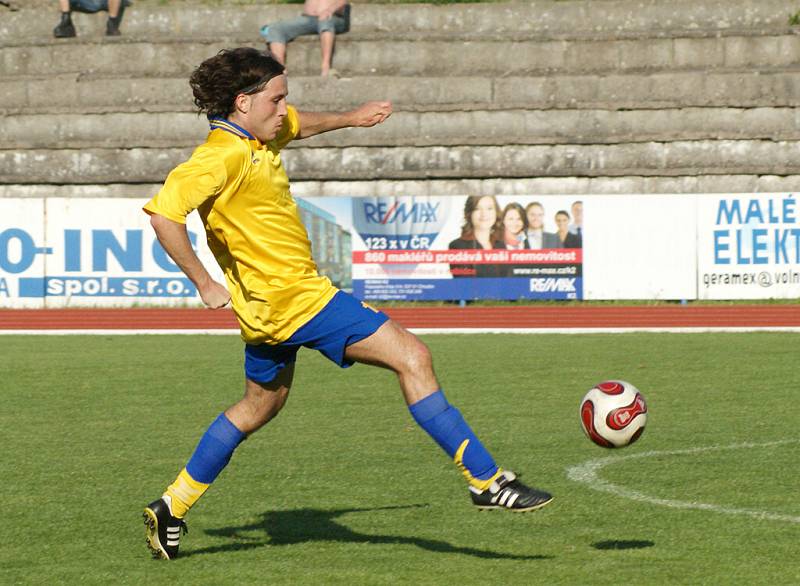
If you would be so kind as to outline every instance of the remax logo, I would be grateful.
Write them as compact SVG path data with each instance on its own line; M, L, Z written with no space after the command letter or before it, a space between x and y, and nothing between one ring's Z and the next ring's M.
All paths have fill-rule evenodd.
M369 250L416 249L425 249L430 247L447 221L453 198L426 196L412 197L370 197L353 199L353 225Z
M440 202L407 202L395 201L390 204L388 202L370 203L364 203L364 215L367 223L385 225L393 223L408 223L421 224L433 222L437 222L437 212L440 206Z
M530 280L530 291L540 293L556 292L565 293L575 293L576 291L575 278L534 278Z

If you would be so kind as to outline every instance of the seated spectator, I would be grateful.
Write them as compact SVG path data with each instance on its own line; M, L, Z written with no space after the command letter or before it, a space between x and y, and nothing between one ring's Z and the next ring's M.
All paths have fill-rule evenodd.
M283 65L286 65L286 46L289 42L302 35L319 35L321 47L321 76L337 75L332 68L332 61L336 34L342 34L348 32L350 25L350 6L347 0L305 0L302 15L296 18L277 22L262 27L261 34L265 40L273 57Z
M119 28L123 17L125 7L130 4L130 0L59 0L59 6L61 13L61 20L52 33L57 38L70 38L76 36L76 30L71 19L71 11L94 13L106 10L109 14L106 26L106 36L120 36Z

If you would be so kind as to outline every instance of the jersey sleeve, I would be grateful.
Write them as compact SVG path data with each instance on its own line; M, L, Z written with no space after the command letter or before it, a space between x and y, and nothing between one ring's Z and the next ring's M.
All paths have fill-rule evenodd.
M297 136L300 130L299 117L296 109L292 106L287 106L287 114L283 122L283 126L276 137L271 143L277 151L282 149Z
M187 215L206 201L220 193L227 180L227 172L225 163L213 149L197 149L191 158L171 171L161 190L143 208L146 213L161 215L175 222L185 224Z

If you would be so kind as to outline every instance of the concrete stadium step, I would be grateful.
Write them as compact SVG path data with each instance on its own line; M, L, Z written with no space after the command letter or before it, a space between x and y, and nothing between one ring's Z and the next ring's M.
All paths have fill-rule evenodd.
M334 66L346 76L474 76L477 71L488 77L544 74L585 74L697 70L754 69L800 66L800 35L787 34L693 37L673 37L660 39L547 41L467 40L456 42L444 40L406 41L360 41L344 36L338 44ZM50 76L54 72L146 77L185 77L203 60L232 44L224 40L174 39L156 44L125 39L115 39L109 42L70 41L3 48L0 64L0 76ZM288 58L289 75L315 75L319 68L318 44L313 39L298 41ZM261 47L257 42L249 45Z
M723 175L800 175L800 141L746 140L702 140L689 141L634 143L614 145L544 145L400 147L290 148L283 155L288 174L296 181L320 180L373 181L398 179L576 177ZM145 148L115 149L0 150L0 183L11 184L63 183L90 184L127 182L134 183L156 183L162 181L173 167L189 157L192 148L149 149Z
M427 112L397 112L385 123L373 129L346 129L336 133L324 134L294 144L302 147L399 146L522 145L551 144L604 144L712 139L743 139L800 140L800 112L794 108L686 108L650 110L527 110ZM64 114L56 116L48 114L12 116L5 120L4 148L33 149L82 148L190 147L201 143L208 131L207 121L194 113L157 113Z
M290 79L291 101L307 110L332 110L352 108L366 100L390 99L397 109L409 111L444 111L448 110L569 108L630 109L636 108L800 106L800 67L773 70L689 71L646 74L562 75L519 77L416 77L412 83L401 77L368 77L333 79L315 77L294 77ZM187 78L108 77L78 74L70 74L44 78L28 76L0 79L0 111L7 114L137 112L193 112L194 108Z
M623 0L604 0L600 7L595 0L578 0L567 2L540 0L531 2L510 2L475 5L453 4L445 6L427 4L397 5L358 3L353 9L352 32L373 31L388 33L395 31L452 31L473 36L499 31L527 31L553 33L599 32L617 35L625 31L657 31L767 27L786 26L793 7L784 0L706 0L702 2L691 0L641 0L635 3ZM212 30L221 35L245 31L257 32L260 25L299 14L301 7L288 5L220 6L183 4L174 6L156 6L139 2L128 8L123 25L123 34L202 34ZM0 23L0 38L50 37L58 16L54 6L52 11L28 10L7 13ZM81 34L101 34L105 19L82 14L74 19Z
M661 175L639 176L623 175L608 177L584 177L484 178L359 180L292 180L292 193L298 197L422 196L427 195L441 196L486 195L568 195L607 194L748 193L787 193L800 191L800 175L762 175L729 174L718 175L665 176ZM147 200L162 187L160 183L145 183L66 184L62 185L30 183L0 184L0 198L129 198Z
M352 17L352 33L374 32L388 34L398 32L450 32L472 38L494 33L527 32L538 34L602 34L619 36L628 32L642 31L648 34L665 34L677 30L730 30L740 28L786 28L794 8L784 0L670 0L640 0L634 3L629 0L577 0L568 1L539 0L526 2L441 5L421 4L355 4ZM244 33L256 36L261 25L300 14L300 7L291 5L211 6L203 2L166 6L136 2L126 12L122 28L124 35L202 35L211 32L221 36ZM0 39L9 44L19 39L50 38L57 19L56 9L46 11L25 9L6 13L0 23ZM102 35L105 20L103 16L76 14L73 19L81 36Z

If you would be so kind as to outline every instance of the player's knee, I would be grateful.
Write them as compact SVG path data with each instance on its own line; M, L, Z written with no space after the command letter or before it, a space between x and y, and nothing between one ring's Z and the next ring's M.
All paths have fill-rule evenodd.
M404 350L402 364L402 369L408 372L417 373L426 372L432 369L432 357L430 351L425 343L414 335L409 341Z
M246 413L247 424L251 432L261 427L276 417L285 405L288 397L288 389L282 388L275 390L268 390L261 388L255 383L248 381L248 388L242 401L243 412Z

